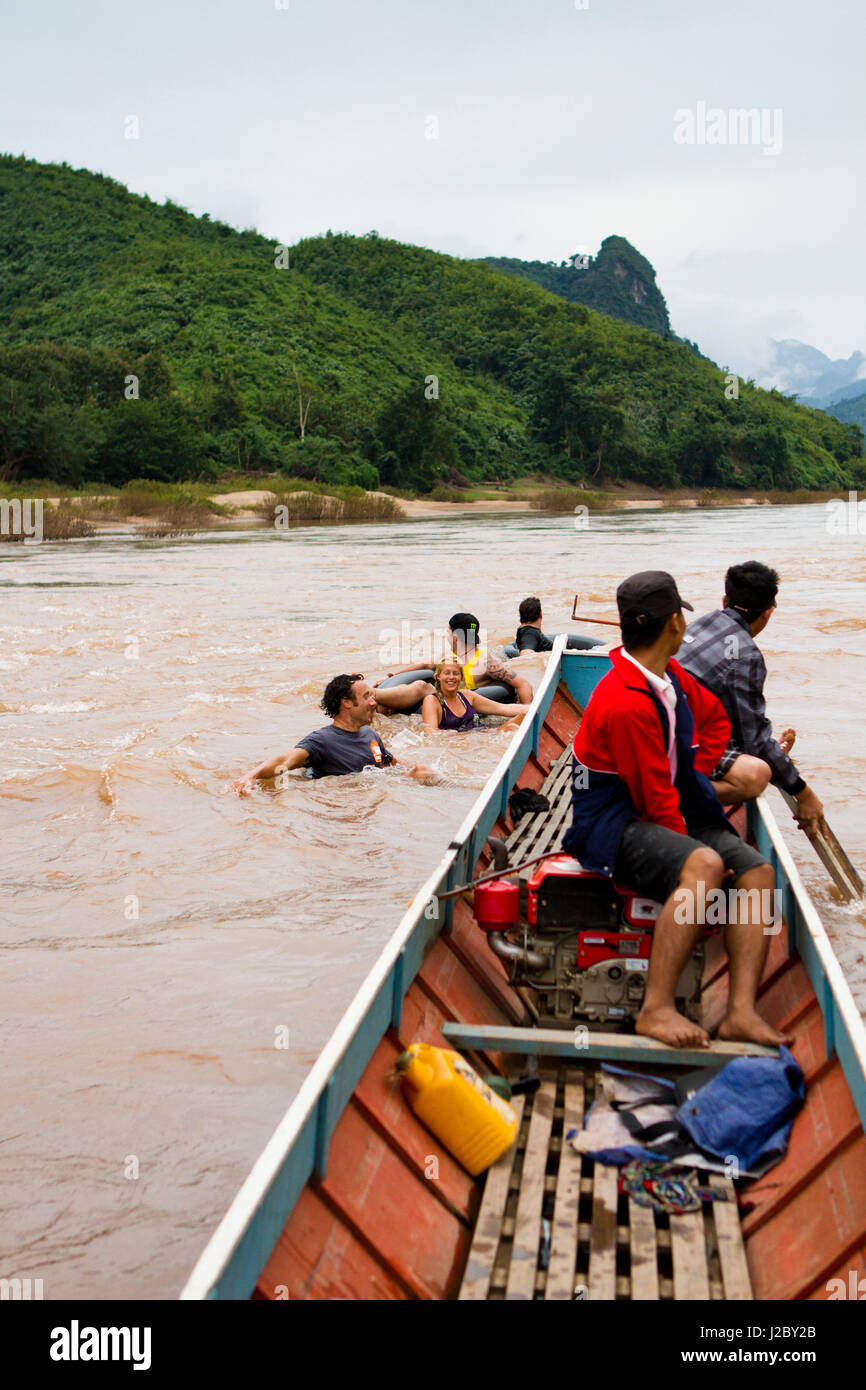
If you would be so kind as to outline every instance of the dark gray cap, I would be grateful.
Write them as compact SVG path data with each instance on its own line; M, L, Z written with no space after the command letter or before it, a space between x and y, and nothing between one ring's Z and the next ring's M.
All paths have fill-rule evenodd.
M641 617L658 618L669 616L683 608L693 611L693 607L680 596L676 582L669 573L662 571L644 571L631 576L619 585L616 596L620 620L635 620Z

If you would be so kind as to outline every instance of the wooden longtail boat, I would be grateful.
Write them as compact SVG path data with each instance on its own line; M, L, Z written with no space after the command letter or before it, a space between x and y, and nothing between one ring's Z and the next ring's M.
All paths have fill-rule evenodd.
M589 1057L576 1055L570 1033L535 1029L525 996L513 990L463 897L437 898L485 872L489 833L515 841L525 821L521 857L556 850L569 819L568 758L583 706L609 663L605 653L567 652L558 638L531 710L446 852L383 950L195 1266L181 1296L185 1299L659 1299L827 1299L835 1279L855 1290L866 1271L866 1030L825 932L765 799L750 808L750 833L773 867L784 904L785 930L772 937L759 1000L767 1020L795 1036L793 1051L806 1076L806 1103L795 1119L787 1156L765 1177L739 1187L748 1205L718 1200L695 1212L667 1217L618 1194L616 1169L580 1157L563 1138L593 1097L601 1058L647 1063L655 1070L671 1061L672 1050L633 1036L594 1033ZM465 1050L481 1071L506 1070L510 1061L535 1057L541 1083L535 1094L515 1100L524 1113L517 1141L487 1174L473 1180L413 1116L391 1074L400 1050L416 1039ZM704 1022L712 1028L724 1011L726 963L719 936L709 942L704 978ZM508 797L516 785L548 792L550 811L508 826ZM705 1052L676 1060L706 1064Z

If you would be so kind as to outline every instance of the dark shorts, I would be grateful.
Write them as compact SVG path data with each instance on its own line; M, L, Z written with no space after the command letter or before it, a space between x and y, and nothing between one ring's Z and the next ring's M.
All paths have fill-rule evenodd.
M730 745L725 751L710 776L711 780L723 778L730 769L735 761L741 755L741 751Z
M714 826L703 827L695 830L693 835L683 835L669 828L644 822L632 822L627 826L620 842L614 866L614 877L619 883L659 902L664 902L677 886L682 865L692 852L706 845L716 851L722 859L726 869L734 869L734 884L745 873L767 862L760 853L733 831Z

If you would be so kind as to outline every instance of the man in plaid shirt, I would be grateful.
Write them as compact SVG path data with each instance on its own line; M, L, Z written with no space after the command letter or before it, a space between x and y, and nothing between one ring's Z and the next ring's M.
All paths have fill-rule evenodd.
M724 607L698 619L688 626L678 658L681 665L721 700L732 724L732 742L715 773L720 780L714 782L721 799L729 802L760 794L762 778L754 767L743 763L743 755L750 755L749 764L760 758L766 766L763 777L796 797L798 822L808 835L825 830L823 804L807 784L789 756L797 732L787 727L776 741L767 715L763 693L767 666L754 638L766 627L775 608L779 581L776 571L754 560L729 568L725 578Z

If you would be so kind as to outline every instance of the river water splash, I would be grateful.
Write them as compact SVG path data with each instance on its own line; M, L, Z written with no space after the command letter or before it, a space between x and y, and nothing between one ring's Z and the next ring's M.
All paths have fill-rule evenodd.
M603 515L576 529L573 519L515 515L291 531L218 532L165 542L120 535L58 545L0 546L0 668L3 1021L0 1277L42 1277L46 1297L172 1297L408 903L442 852L509 741L494 728L462 736L424 731L417 716L379 720L381 735L403 758L435 764L447 784L424 788L390 771L313 782L295 775L281 792L259 790L246 800L222 794L231 778L325 722L316 705L326 678L343 670L382 675L389 632L441 630L456 609L477 612L493 642L512 639L520 597L541 595L547 631L566 628L575 590L589 614L613 616L615 586L635 569L669 568L698 613L719 604L726 565L756 557L778 567L783 580L777 612L760 640L768 659L770 717L799 730L794 756L824 799L835 831L856 863L866 864L866 822L861 811L866 762L860 704L866 666L864 537L830 535L824 506ZM838 904L825 874L774 792L774 805L862 1009L866 1008L866 914ZM532 656L519 665L536 684L545 658Z

